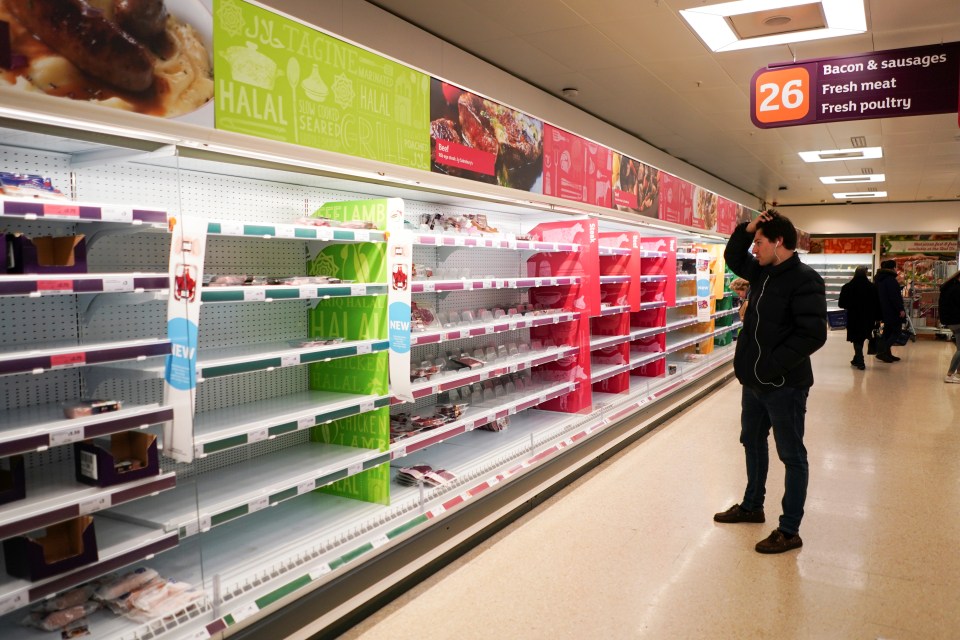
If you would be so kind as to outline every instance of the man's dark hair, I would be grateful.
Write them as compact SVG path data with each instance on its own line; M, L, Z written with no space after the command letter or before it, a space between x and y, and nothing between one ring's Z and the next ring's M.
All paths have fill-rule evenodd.
M771 241L775 241L779 238L782 238L782 245L789 250L796 250L797 242L797 231L790 219L773 209L770 209L765 212L773 218L766 221L762 221L757 224L757 230L761 232L764 237Z

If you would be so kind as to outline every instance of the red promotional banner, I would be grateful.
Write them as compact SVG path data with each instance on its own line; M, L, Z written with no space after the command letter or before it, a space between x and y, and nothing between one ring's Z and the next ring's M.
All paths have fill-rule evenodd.
M740 206L736 203L721 197L717 201L717 226L716 230L721 233L728 234L732 233L738 223L738 219Z
M543 194L578 202L612 208L613 204L612 191L613 177L612 173L613 153L607 148L545 123L544 135Z
M693 195L694 185L665 172L661 172L660 179L659 218L665 221L672 222L689 226L693 226Z
M838 254L868 254L873 253L874 247L874 239L872 236L856 237L832 237L812 236L810 249L811 253Z

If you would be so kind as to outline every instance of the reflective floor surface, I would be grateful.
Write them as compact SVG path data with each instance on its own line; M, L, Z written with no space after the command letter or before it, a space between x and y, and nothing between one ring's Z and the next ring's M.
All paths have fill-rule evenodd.
M943 341L922 340L894 350L903 361L888 365L870 357L863 373L848 365L852 353L841 332L832 332L826 346L813 357L816 381L809 398L806 428L811 475L800 549L773 557L757 554L753 545L775 529L783 483L782 466L774 457L767 486L767 524L719 525L711 515L741 500L745 476L742 449L738 441L740 385L734 380L363 622L343 637L368 639L479 638L712 638L909 639L960 638L960 385L942 382L954 345Z

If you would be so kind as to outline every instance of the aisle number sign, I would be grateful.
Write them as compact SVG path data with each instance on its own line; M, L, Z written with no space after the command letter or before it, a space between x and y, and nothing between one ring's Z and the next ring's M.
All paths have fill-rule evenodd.
M957 112L960 90L960 43L954 43L885 51L846 57L772 65L758 71L753 76L751 87L751 118L757 127L767 128L842 121Z

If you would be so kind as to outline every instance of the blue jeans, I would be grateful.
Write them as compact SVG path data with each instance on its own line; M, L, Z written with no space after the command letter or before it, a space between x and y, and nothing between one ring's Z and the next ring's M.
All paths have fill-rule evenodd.
M765 487L769 465L768 436L772 428L779 458L785 466L785 484L779 528L787 534L798 534L803 514L809 476L807 453L803 443L806 402L810 387L802 388L783 387L763 393L759 393L747 387L743 387L742 394L741 434L740 440L745 449L747 481L742 507L750 511L764 508Z

